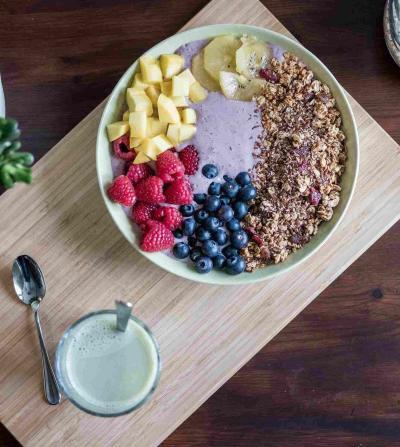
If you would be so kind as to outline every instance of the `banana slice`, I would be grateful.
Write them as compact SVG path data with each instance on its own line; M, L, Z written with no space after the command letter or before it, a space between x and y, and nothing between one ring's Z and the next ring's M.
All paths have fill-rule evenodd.
M210 91L219 91L220 87L218 82L208 74L204 67L204 55L203 50L193 57L192 62L192 72L197 81L205 88Z
M243 37L242 40L243 44L236 52L236 71L249 79L258 77L259 70L267 66L272 56L272 50L266 43L259 41L253 37Z
M241 43L239 39L232 35L225 35L214 38L204 49L204 67L208 74L217 81L219 81L219 71L235 72L235 66L236 50L240 47Z
M221 71L220 74L220 83L221 89L223 93L227 98L237 100L247 101L251 101L253 97L261 93L263 88L266 84L266 81L261 79L248 79L244 76L236 73Z

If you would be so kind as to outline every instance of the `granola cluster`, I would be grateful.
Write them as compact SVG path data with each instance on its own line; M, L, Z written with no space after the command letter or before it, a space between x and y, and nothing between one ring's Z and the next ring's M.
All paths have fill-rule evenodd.
M313 72L293 55L286 52L283 61L273 59L271 63L271 75L263 94L255 99L261 116L263 130L255 146L254 154L258 160L252 171L253 182L257 190L257 196L245 220L245 227L252 237L250 243L243 251L248 271L270 264L284 261L290 253L304 246L317 231L320 224L331 219L334 207L338 205L340 198L340 177L344 170L346 158L345 136L341 128L341 117L328 86L316 79Z

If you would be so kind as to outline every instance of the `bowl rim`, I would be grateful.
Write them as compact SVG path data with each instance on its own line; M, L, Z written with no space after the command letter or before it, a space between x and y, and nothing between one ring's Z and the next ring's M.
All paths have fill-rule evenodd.
M318 251L329 239L340 224L347 212L353 197L359 173L359 167L360 155L358 130L353 111L345 91L334 75L320 59L296 40L275 31L262 27L244 24L226 24L215 24L192 28L175 34L164 39L136 58L120 77L106 101L99 123L96 140L96 171L100 191L107 209L116 226L127 240L136 250L150 261L164 270L177 276L197 282L218 285L250 284L260 282L286 273L304 262ZM311 248L292 264L285 265L286 261L280 264L278 270L268 271L274 265L269 265L256 271L266 271L255 278L252 272L234 276L223 274L211 278L209 274L199 274L193 269L188 268L182 272L174 270L174 263L182 262L168 257L162 252L162 257L156 257L161 253L151 253L142 251L138 245L128 237L119 224L114 208L115 204L107 197L105 185L101 176L102 169L100 165L100 140L104 137L105 127L105 116L107 108L121 86L127 73L137 66L140 57L149 53L157 53L158 48L178 37L182 42L179 46L199 39L193 35L205 33L209 36L200 38L207 39L228 33L241 34L246 33L251 34L252 32L258 34L264 34L267 42L270 37L283 42L281 46L285 49L285 45L292 46L309 59L327 76L335 88L334 97L340 96L342 102L341 113L343 118L343 109L345 109L348 115L346 123L353 134L354 139L353 143L354 171L347 197L341 197L341 203L345 202L340 214L328 232ZM313 72L316 67L307 64ZM163 262L168 259L173 262ZM302 247L298 252L305 249Z

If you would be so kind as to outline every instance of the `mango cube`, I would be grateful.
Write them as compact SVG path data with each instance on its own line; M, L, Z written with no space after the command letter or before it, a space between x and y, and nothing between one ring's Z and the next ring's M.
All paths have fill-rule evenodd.
M188 96L189 94L189 79L185 77L173 76L172 79L172 87L171 96L175 97L180 96Z
M200 84L200 83L196 81L196 82L191 85L189 91L189 96L190 100L194 103L198 103L204 101L207 97L208 94L206 89L203 88Z
M137 148L142 143L143 139L141 138L134 137L130 137L130 148Z
M140 73L136 73L134 77L134 81L132 85L132 87L137 89L140 90L145 90L149 85L149 84L144 82L141 74Z
M173 147L174 145L163 133L152 138L153 142L160 152L161 153Z
M131 95L133 96L134 95L144 95L145 93L146 92L142 89L140 89L135 87L131 87L127 89L127 91L129 90Z
M178 75L176 76L179 78L183 78L188 79L189 83L189 87L190 86L197 81L196 80L192 73L190 69L186 69L183 71Z
M140 153L143 153L148 157L153 160L156 160L157 156L160 152L161 153L157 147L152 140L153 139L145 138L142 143L137 149Z
M192 124L181 124L179 131L179 138L180 142L187 140L189 140L193 137L196 132L196 126L195 126Z
M143 55L145 56L140 57L139 62L141 72L143 73L143 68L147 65L156 64L157 62L156 58L152 56L148 55Z
M111 142L117 139L126 134L129 130L129 125L127 122L123 121L118 121L120 122L115 122L111 124L107 125L107 129L108 137L109 141Z
M139 138L146 138L147 128L147 116L145 111L134 111L129 114L129 123L131 134L129 136Z
M169 123L176 124L180 123L180 116L178 111L173 101L165 95L161 93L158 99L158 112L160 121L165 123Z
M153 84L157 83L162 82L162 73L160 67L157 62L153 64L145 64L142 69L142 77L144 82L149 84Z
M165 79L169 79L173 76L177 74L182 70L184 63L184 59L181 55L173 54L165 54L160 56L160 64L163 75Z
M167 133L167 137L174 145L178 145L180 142L180 124L169 124L168 127Z
M158 135L160 134L164 134L166 133L168 124L160 121L159 119L152 117L147 119L150 121L148 121L149 125L148 124L149 132L148 130L149 137L153 137Z
M194 109L190 108L186 108L181 111L181 115L182 121L184 124L195 124L197 120L196 113Z
M172 81L164 81L160 83L161 93L162 93L167 96L171 96L172 88Z
M128 88L126 97L129 109L131 112L144 110L149 117L153 114L153 107L150 98L143 91L143 94L136 94L132 88Z
M139 152L136 157L134 161L133 160L133 164L139 164L146 163L152 160L143 152Z
M150 85L150 86L146 88L145 92L150 99L153 105L154 106L158 105L157 104L158 97L160 93L160 89L154 85Z
M126 110L123 114L122 120L128 122L129 118L129 112L130 114L129 110Z
M188 104L187 100L185 96L172 96L170 97L174 103L176 107L186 107Z

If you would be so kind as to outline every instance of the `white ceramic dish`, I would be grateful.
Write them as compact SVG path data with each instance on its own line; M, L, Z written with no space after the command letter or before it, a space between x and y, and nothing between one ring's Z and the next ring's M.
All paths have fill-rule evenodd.
M163 41L152 48L146 54L157 56L164 53L172 53L183 44L200 39L209 39L222 34L233 33L240 35L245 33L253 35L260 39L280 46L284 49L295 54L312 69L318 78L329 86L336 100L337 106L342 114L344 131L347 138L346 142L348 159L346 165L346 169L341 180L341 201L335 209L333 217L330 221L322 224L318 233L300 250L290 255L286 261L280 264L269 266L251 273L245 273L235 276L231 276L219 271L213 271L207 274L198 274L189 263L178 261L162 253L147 253L140 250L138 244L140 235L138 231L124 212L121 206L110 201L106 193L107 186L111 183L113 178L110 147L106 133L106 125L120 119L122 113L125 109L125 96L126 88L130 85L139 61L134 62L127 70L118 82L108 99L100 121L97 137L96 156L96 165L100 189L107 208L116 224L124 236L132 246L154 263L167 271L188 279L213 284L238 284L258 282L288 271L313 254L323 245L339 224L347 209L353 194L358 173L359 157L358 135L354 117L351 108L343 90L333 75L319 59L298 43L291 39L267 29L246 25L227 24L223 25L213 25L192 29L175 35Z

